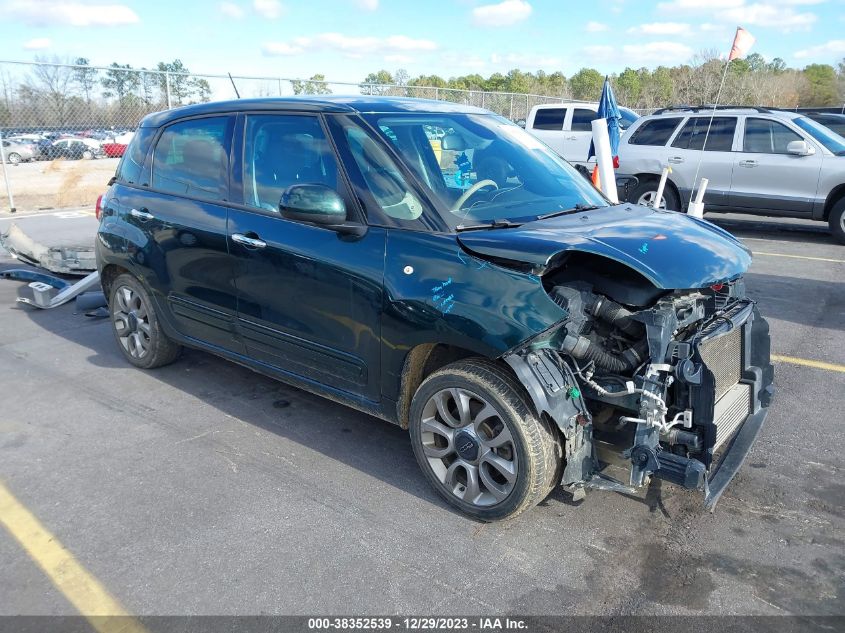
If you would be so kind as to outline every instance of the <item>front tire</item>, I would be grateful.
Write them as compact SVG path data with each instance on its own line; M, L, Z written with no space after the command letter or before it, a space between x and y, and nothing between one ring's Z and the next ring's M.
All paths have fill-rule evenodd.
M181 350L180 346L167 337L155 312L151 298L137 279L129 274L122 274L115 279L109 292L109 308L114 336L123 355L134 366L145 369L151 369L172 363L178 356Z
M434 488L447 502L473 518L489 521L511 518L542 501L556 484L561 461L554 431L534 413L521 386L504 368L484 359L468 359L451 364L431 374L420 386L411 403L409 426L412 446L419 465Z
M91 150L87 150L82 152L82 158L86 160L90 160L94 158L94 154Z
M629 201L638 204L646 206L651 206L656 196L659 183L659 180L651 179L642 179L638 185L633 190L629 196ZM672 187L667 183L664 189L659 208L664 209L679 211L681 207L679 198Z
M18 153L14 152L8 154L7 157L8 162L13 165L17 165L22 161L21 157Z
M829 225L831 233L835 240L842 244L845 244L845 198L841 198L832 208L829 218Z

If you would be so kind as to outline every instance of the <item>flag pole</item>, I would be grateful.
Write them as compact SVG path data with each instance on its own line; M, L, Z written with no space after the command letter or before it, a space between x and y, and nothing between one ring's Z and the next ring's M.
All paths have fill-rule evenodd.
M732 60L729 56L724 68L720 84L708 124L701 150L700 155L690 193L688 206L692 203L693 197L697 186L699 173L711 127L715 115L726 78L729 66Z

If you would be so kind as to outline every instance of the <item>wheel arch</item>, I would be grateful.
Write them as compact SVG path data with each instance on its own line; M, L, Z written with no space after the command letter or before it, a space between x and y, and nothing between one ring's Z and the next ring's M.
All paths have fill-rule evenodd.
M833 188L826 198L824 206L822 219L825 221L829 221L832 210L837 203L845 197L845 183L843 183Z
M103 291L106 297L108 298L114 280L122 274L132 274L129 270L116 264L106 264L100 272L100 280Z
M640 183L651 181L659 182L661 175L648 172L638 173L632 175L639 180ZM678 187L671 177L667 177L666 187L670 187L683 207L683 201Z

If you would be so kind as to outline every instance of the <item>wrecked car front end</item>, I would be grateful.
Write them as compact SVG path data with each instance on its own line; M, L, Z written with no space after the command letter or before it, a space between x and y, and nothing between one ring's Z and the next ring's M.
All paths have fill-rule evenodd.
M656 478L687 488L703 491L706 506L712 508L741 465L763 425L773 394L773 368L770 361L768 325L746 293L742 275L751 259L747 251L731 237L711 225L674 214L656 212L624 230L605 219L592 230L580 223L578 238L562 245L567 233L548 226L506 232L462 239L464 247L482 257L502 256L494 241L518 243L549 296L567 316L502 355L524 384L538 411L554 420L564 439L566 464L561 482L578 498L590 487L630 492ZM649 248L662 255L644 261ZM662 266L661 257L673 257Z

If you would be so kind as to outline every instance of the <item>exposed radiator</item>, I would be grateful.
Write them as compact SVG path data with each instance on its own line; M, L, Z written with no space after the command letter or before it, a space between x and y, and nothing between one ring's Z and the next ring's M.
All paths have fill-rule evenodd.
M740 380L742 368L742 338L743 328L737 327L731 332L704 342L699 348L700 355L704 363L714 375L715 381L715 398L718 402Z
M723 444L732 437L734 433L750 413L752 404L751 397L751 384L736 384L716 402L714 409L714 420L716 427L716 441L714 449L718 449Z

